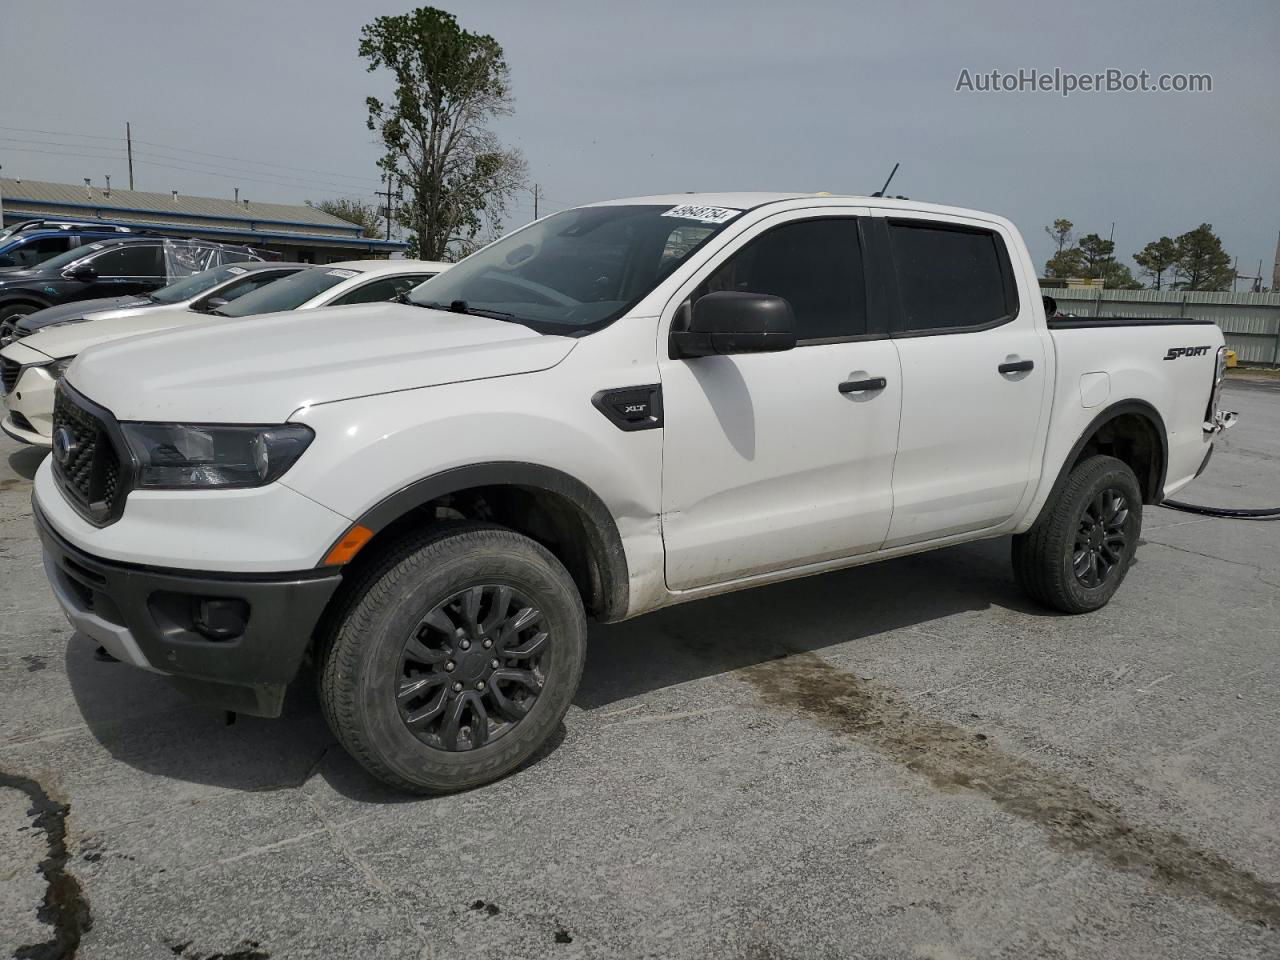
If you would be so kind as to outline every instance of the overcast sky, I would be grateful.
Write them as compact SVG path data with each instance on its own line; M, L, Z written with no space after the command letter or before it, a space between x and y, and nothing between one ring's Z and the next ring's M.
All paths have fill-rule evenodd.
M817 190L869 194L900 160L891 193L1000 212L1019 224L1040 262L1051 250L1041 226L1060 216L1106 236L1114 219L1118 255L1128 256L1149 240L1211 222L1246 274L1261 260L1268 284L1280 226L1280 2L1105 2L882 3L721 0L643 3L477 1L439 4L457 14L465 28L491 33L507 50L517 110L496 129L523 150L552 210L601 198L689 190ZM373 199L378 150L365 126L364 97L385 91L385 81L366 72L355 51L360 27L376 16L412 8L400 0L220 0L216 3L0 0L0 163L6 176L99 184L128 185L122 146L125 121L133 123L137 188L199 194L293 202L342 194ZM959 74L1021 68L1089 73L1108 69L1212 74L1212 93L956 93Z

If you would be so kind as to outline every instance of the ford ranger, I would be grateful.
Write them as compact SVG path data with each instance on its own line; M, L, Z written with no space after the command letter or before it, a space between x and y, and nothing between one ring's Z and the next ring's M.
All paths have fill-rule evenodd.
M1218 409L1225 360L1220 330L1200 320L1085 320L1047 317L1032 261L1016 228L999 216L902 200L797 194L708 194L630 199L575 208L517 229L396 302L258 317L250 343L225 324L210 324L96 346L77 357L58 384L50 456L37 473L33 502L52 588L72 625L126 663L166 675L194 696L228 710L275 717L304 660L314 659L325 715L339 741L375 776L405 791L449 791L485 783L518 767L545 742L564 717L584 665L588 619L617 622L673 603L978 539L1012 535L1012 571L1031 598L1060 612L1083 613L1105 605L1123 581L1139 542L1143 504L1158 504L1202 471L1229 416Z

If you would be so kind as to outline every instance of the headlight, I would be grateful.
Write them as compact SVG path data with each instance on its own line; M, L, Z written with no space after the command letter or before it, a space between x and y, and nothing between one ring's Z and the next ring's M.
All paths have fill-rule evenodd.
M297 461L315 436L308 426L297 424L274 426L237 426L140 423L122 423L121 427L138 465L137 487L142 488L237 488L261 486L277 480Z
M60 380L64 375L67 369L74 360L74 356L55 361L46 368L50 377L55 380Z

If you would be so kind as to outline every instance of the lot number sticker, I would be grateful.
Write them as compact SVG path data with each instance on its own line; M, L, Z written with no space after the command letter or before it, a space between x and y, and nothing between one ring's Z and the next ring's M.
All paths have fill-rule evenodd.
M358 271L345 270L341 269L335 269L327 271L327 275L345 279L353 277L357 275Z
M737 209L702 205L687 204L674 207L661 215L664 216L695 220L701 222L715 224L722 224L739 215L742 211Z

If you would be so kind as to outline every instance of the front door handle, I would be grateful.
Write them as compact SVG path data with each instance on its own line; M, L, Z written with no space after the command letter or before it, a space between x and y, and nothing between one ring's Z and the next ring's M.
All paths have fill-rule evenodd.
M998 365L998 371L1001 375L1005 374L1031 371L1034 367L1034 360L1022 360L1020 361L1005 362Z
M838 387L839 392L842 394L872 390L879 390L884 389L887 385L887 380L883 377L877 377L860 380L851 380L840 383Z

